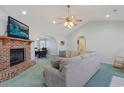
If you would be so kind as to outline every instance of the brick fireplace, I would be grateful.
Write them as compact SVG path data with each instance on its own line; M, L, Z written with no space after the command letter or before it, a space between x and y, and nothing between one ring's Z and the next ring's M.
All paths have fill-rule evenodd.
M7 80L14 77L15 76L26 70L28 68L35 64L36 62L31 60L31 55L30 50L31 52L30 48L31 50L30 44L34 41L30 40L27 40L23 39L15 38L4 36L0 36L0 82L3 81ZM18 54L19 52L22 54ZM12 54L12 53L16 53L16 54ZM21 51L22 49L22 53Z

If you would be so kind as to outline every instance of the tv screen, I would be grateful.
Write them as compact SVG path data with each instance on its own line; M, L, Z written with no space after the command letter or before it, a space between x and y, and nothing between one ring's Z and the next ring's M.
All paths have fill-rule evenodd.
M8 24L7 31L8 29L7 33L8 31L8 36L13 37L25 39L29 39L29 26L28 26L25 24L21 22L20 22L17 20L9 16L8 17Z

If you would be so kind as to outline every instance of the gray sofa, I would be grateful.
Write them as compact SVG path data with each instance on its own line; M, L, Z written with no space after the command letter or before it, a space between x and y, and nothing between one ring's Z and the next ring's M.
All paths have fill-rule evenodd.
M70 58L56 58L54 61L53 60L51 65L44 66L44 70L43 74L44 80L44 84L49 87L81 87L85 85L92 76L96 73L99 68L100 60L98 56L97 57L96 53L92 52L93 53L85 53L79 56L74 57ZM57 63L58 65L60 67L57 67Z

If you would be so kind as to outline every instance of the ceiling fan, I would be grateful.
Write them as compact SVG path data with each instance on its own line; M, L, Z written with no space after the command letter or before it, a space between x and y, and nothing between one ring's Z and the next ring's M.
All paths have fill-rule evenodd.
M58 18L58 21L60 22L54 21L53 20L53 24L64 24L64 26L68 28L72 28L74 26L78 24L78 22L82 22L82 20L81 19L77 19L73 16L70 16L70 10L69 12L70 6L71 5L67 5L68 12L67 17L62 17Z

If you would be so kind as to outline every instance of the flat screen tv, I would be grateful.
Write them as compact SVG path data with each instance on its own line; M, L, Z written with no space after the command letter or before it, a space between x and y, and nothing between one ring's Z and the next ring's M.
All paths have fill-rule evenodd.
M28 26L25 24L9 16L8 15L8 20L7 33L9 37L13 37L25 39L29 39L29 26Z

